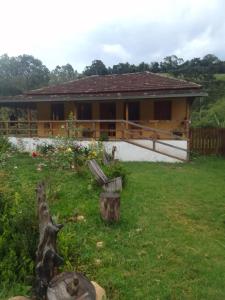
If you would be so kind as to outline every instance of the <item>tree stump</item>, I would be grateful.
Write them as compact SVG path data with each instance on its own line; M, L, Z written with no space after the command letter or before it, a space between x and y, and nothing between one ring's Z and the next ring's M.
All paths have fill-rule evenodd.
M36 254L36 269L35 267L36 278L34 287L35 299L38 300L96 300L96 294L94 285L82 274L75 272L64 272L58 275L57 274L57 269L59 265L63 263L63 259L57 253L56 245L57 243L57 235L59 231L64 225L58 224L54 224L46 201L45 189L45 185L42 181L37 187L38 216L39 218L39 232L40 234L38 248Z
M100 194L100 210L101 216L104 221L111 222L117 222L119 221L120 213L120 195L117 193L109 192L105 192Z
M64 272L54 277L50 283L47 292L47 300L83 300L96 300L96 294L94 285L86 278L83 274L75 272Z
M37 299L45 299L46 294L49 283L56 273L57 267L63 263L63 259L57 253L56 247L57 235L59 231L64 225L58 224L54 224L52 220L46 200L45 188L45 184L42 182L37 185L37 197L38 207L39 229L39 241L38 248L36 254L36 266L35 271L36 275L35 286L35 295Z

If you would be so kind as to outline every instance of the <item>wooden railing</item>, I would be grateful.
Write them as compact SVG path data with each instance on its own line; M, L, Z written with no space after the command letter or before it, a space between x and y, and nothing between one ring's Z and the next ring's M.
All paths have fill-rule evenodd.
M119 140L128 138L133 139L145 139L149 138L154 139L185 139L184 133L179 135L172 132L175 130L168 130L142 125L139 121L134 122L123 120L68 120L58 121L41 120L37 121L0 121L0 134L8 136L35 137L48 137L61 136L74 137L80 139L114 139Z
M61 137L73 137L79 140L87 140L91 139L100 140L120 140L132 143L140 147L155 151L162 154L168 155L168 156L182 160L187 160L189 156L189 152L186 148L179 147L163 140L187 140L184 136L177 135L170 131L164 129L154 128L134 122L123 120L74 120L52 121L44 120L42 121L0 121L0 135L20 137L43 137L48 138L60 136ZM166 146L163 148L181 151L186 153L185 159L182 159L159 149L159 145ZM138 140L146 140L151 141L151 146L146 146Z

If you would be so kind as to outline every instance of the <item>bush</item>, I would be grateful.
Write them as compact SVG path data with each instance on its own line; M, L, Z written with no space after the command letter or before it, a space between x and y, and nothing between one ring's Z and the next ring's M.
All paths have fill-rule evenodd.
M122 179L123 186L125 186L127 184L128 172L123 165L119 162L115 162L107 166L105 166L105 171L106 175L110 178L121 177Z
M0 135L0 165L5 163L6 160L12 147L10 143L7 138L4 138L6 137Z
M54 152L55 148L55 146L51 144L45 143L42 144L37 146L37 152L38 152L43 155L46 155L50 153Z
M221 99L212 104L207 108L201 110L201 113L193 112L192 117L192 122L193 120L192 126L195 127L210 127L225 128L225 98L221 98Z
M0 265L0 277L5 286L9 286L13 282L26 282L33 273L34 269L35 253L38 238L37 221L35 215L34 202L26 195L22 195L17 192L15 193L4 187L4 191L0 191Z
M0 135L0 153L4 153L8 151L11 147L11 145L7 138L3 136Z
M102 143L92 143L87 146L84 146L71 139L62 138L55 141L54 145L43 144L43 145L37 147L37 151L47 159L50 163L52 167L60 168L59 167L66 169L70 168L74 169L78 171L84 166L86 161L92 159L101 159L103 151L102 150Z

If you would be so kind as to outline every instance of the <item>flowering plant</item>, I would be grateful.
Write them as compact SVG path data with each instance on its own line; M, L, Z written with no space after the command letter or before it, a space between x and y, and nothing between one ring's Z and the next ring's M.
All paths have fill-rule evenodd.
M80 144L72 139L61 138L55 141L54 145L49 145L45 144L39 147L39 151L45 158L49 160L49 161L53 167L70 168L79 172L87 160L94 159L100 159L103 153L102 148L102 144L97 142L93 141L86 146Z
M13 149L12 146L8 140L8 139L0 135L0 165L5 164L5 163L10 155L10 153L11 153Z

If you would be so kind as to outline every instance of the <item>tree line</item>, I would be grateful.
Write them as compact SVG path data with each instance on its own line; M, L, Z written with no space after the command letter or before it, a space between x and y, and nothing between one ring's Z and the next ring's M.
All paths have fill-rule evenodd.
M148 63L142 62L137 65L128 63L119 63L108 68L101 60L95 60L80 73L69 63L61 66L57 66L51 71L38 59L26 54L15 57L10 57L6 54L0 56L0 95L13 95L20 94L24 91L38 88L45 86L57 84L70 81L85 76L98 75L121 74L148 71L156 73L163 73L170 74L176 77L192 80L202 83L202 82L212 80L215 73L216 74L225 73L225 61L220 60L219 58L212 54L208 54L202 58L194 58L186 61L174 55L165 57L161 62L154 62Z
M161 73L178 78L194 81L202 85L209 95L204 101L198 99L194 102L192 118L194 123L198 126L208 126L208 124L225 124L225 80L217 80L214 74L225 74L225 62L212 54L208 54L201 58L194 58L189 60L185 60L174 55L165 57L161 62L149 62L151 63L141 62L140 64L120 63L108 67L100 60L95 60L80 73L70 64L60 66L56 66L53 70L49 70L40 60L30 55L25 54L14 57L9 57L7 54L0 56L0 96L18 95L28 90L35 89L45 86L58 84L87 76L96 75L102 75L119 74L149 71L155 73ZM208 116L211 109L210 122Z

